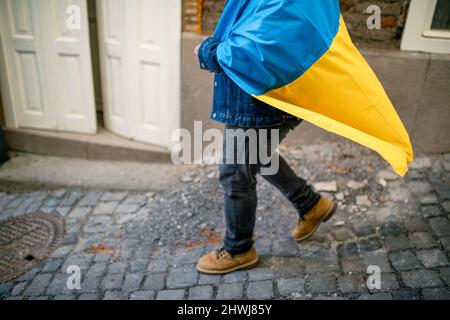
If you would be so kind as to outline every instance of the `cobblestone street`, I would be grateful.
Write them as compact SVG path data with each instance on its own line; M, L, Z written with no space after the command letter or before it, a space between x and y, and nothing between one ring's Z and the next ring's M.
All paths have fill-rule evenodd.
M300 175L313 184L317 190L334 196L341 205L333 219L322 225L312 239L301 243L294 242L289 236L297 221L296 211L275 189L259 177L256 236L256 248L262 259L260 266L253 270L236 272L223 276L200 275L195 268L196 260L209 250L220 247L224 230L222 193L216 166L192 166L187 173L177 178L178 182L162 191L140 192L60 188L10 193L6 190L0 194L0 219L38 212L59 214L65 218L66 234L63 243L46 262L10 283L0 284L0 298L8 299L273 299L450 299L450 154L416 158L404 180L388 169L386 163L373 152L350 143L332 143L308 146L298 149L282 147L281 152ZM66 283L69 274L65 272L70 264L79 266L82 273L81 290L68 290ZM368 290L366 283L369 265L377 265L381 271L381 289Z

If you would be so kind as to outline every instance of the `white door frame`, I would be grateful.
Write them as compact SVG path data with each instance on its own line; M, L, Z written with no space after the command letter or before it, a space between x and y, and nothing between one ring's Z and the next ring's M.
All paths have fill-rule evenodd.
M166 140L166 145L172 147L176 142L171 140L171 136L173 131L180 129L181 125L181 61L182 57L181 53L182 31L182 0L170 0L169 13L170 17L176 17L173 22L169 24L169 48L170 56L169 61L171 62L169 66L170 70L170 81L173 85L173 91L169 95L169 111L173 120L169 122L168 133Z

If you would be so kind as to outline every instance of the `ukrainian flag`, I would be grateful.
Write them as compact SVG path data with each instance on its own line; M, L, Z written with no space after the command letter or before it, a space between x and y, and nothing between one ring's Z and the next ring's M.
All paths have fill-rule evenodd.
M338 0L228 0L214 35L220 43L217 49L217 60L229 77L245 91L268 104L305 120L329 131L347 138L376 151L390 164L395 172L402 176L408 171L408 165L413 159L412 146L407 132L381 84L373 71L352 42L340 13Z

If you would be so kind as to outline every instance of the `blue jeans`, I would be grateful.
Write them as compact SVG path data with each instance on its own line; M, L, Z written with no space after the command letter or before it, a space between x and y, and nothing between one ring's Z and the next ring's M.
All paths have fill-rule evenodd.
M235 155L245 151L245 164L239 164L237 161L233 164L226 164L225 159L220 166L220 181L224 191L224 200L226 231L224 241L224 248L231 254L236 254L248 251L253 245L253 241L252 237L255 225L255 220L257 204L256 181L256 175L264 165L260 163L259 158L256 164L252 164L249 160L249 148L248 143L243 144L239 144L234 141L233 146ZM311 188L304 179L298 177L284 159L278 155L274 155L279 157L279 168L276 174L262 176L269 182L281 191L281 192L293 205L297 210L300 217L312 208L320 200L320 195ZM265 128L270 134L270 129L278 129L280 142L286 137L288 133L300 124L301 120L294 119L283 124ZM234 130L241 129L245 131L252 128L244 128L231 126L227 125L226 130ZM271 134L268 135L267 143L270 149L270 142ZM224 143L224 156L227 148L225 138ZM253 128L257 133L261 128ZM245 148L245 150L237 150L238 147Z

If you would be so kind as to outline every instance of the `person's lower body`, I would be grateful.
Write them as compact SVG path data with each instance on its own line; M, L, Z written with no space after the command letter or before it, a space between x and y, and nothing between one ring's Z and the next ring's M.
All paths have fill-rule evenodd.
M260 143L264 143L269 154L273 151L270 147L275 137L273 130L278 130L278 145L286 137L288 133L300 124L300 119L281 125L265 128L243 128L227 126L225 136L233 134L239 138L236 130L249 136L249 130L256 134L258 143L253 146L248 138L245 144L239 144L237 139L233 139L232 145L228 145L231 139L224 139L224 163L220 165L220 181L224 191L224 203L226 230L224 241L224 248L231 254L238 254L248 251L253 245L253 234L254 230L257 204L256 181L256 175L261 172L261 167L269 167L273 162L262 164L259 153L261 148ZM300 217L310 210L319 200L320 196L308 185L306 181L297 175L281 155L274 153L272 157L278 157L278 170L268 175L261 174L264 178L278 189L293 205L297 210ZM262 142L259 136L260 130L267 130L267 141ZM246 155L241 157L239 162L236 156L228 162L230 152L239 155ZM251 152L258 154L252 156L257 161L251 161L252 157Z
M300 124L302 120L294 120L278 126L259 128L246 128L226 126L223 153L223 162L220 166L220 182L224 191L224 205L226 229L223 248L202 257L197 264L197 269L201 272L213 274L221 274L255 266L259 260L253 245L253 236L255 225L257 203L256 182L256 174L260 174L280 191L293 204L299 215L299 222L293 233L294 240L303 240L311 236L316 230L321 222L329 219L335 213L336 205L332 200L322 197L312 189L305 180L296 175L285 159L273 150L286 137L288 133ZM272 158L263 156L272 154ZM263 170L269 168L277 170Z

